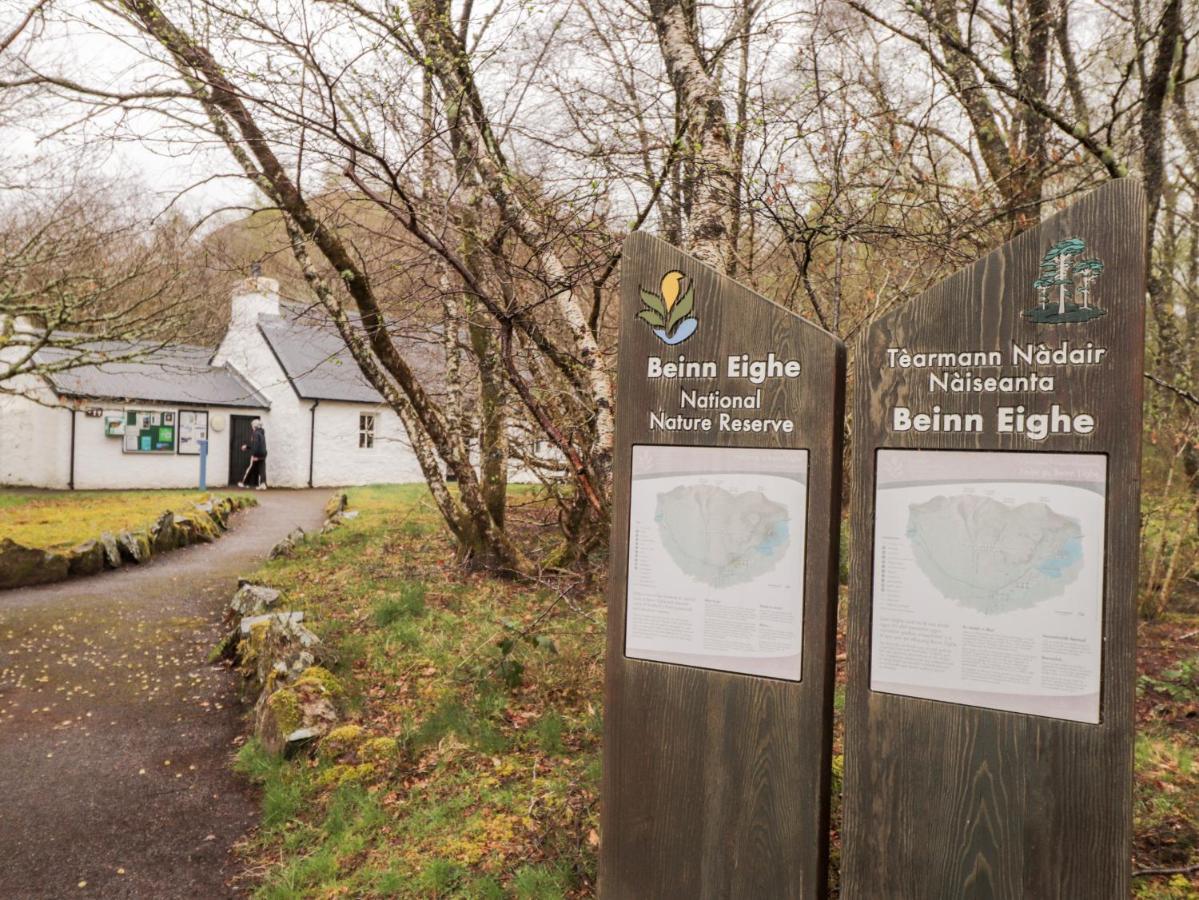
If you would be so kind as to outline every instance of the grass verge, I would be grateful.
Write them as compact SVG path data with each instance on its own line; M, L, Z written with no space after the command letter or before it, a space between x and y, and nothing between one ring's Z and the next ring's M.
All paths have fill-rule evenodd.
M531 900L590 895L595 882L604 611L597 595L566 599L553 590L459 573L423 486L360 488L351 492L351 507L361 513L331 534L309 541L295 558L270 561L254 577L280 588L338 655L332 667L349 688L350 726L329 737L315 760L281 764L251 742L240 751L238 768L262 786L263 824L244 850L260 878L256 895L265 899L322 896L389 897L516 897Z
M209 494L193 490L87 491L54 491L0 488L0 540L7 538L26 546L44 549L66 549L104 533L148 527L166 509L186 515L194 504L205 500Z

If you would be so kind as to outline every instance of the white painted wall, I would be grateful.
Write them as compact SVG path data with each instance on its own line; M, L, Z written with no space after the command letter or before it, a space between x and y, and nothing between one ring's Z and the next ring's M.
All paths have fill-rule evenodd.
M42 403L21 395L0 393L0 485L41 487L65 489L69 482L69 464L71 413L67 409L42 405L56 402L55 396L41 380L25 375L5 387L38 397Z
M145 403L124 405L81 402L74 414L68 406L47 407L20 396L0 395L0 485L68 489L71 475L71 418L75 417L74 487L80 489L190 488L199 485L199 456L170 453L125 453L121 436L108 437L104 433L104 417L88 417L84 410L92 408L123 415L127 409L178 411L180 406ZM229 413L263 415L263 411L209 408L209 455L207 465L207 483L215 488L229 483ZM213 431L214 419L219 416L226 420L224 431ZM44 399L54 402L54 396L47 388Z
M263 315L279 315L278 281L259 277L245 280L233 296L230 325L212 361L216 365L229 364L246 378L271 405L270 412L262 416L267 439L267 484L279 487L306 487L308 482L308 457L311 401L300 400L258 327L258 316Z
M87 417L82 410L77 414L76 434L75 487L81 489L186 488L199 485L199 456L174 453L127 453L123 451L123 438L105 436L103 417ZM211 487L227 486L229 471L229 419L231 414L256 415L262 411L209 407L209 453L207 461L207 484ZM129 409L177 411L182 408L203 409L197 406L184 407L134 402L125 406L111 405L103 407L106 412L122 412ZM214 419L219 416L226 424L222 431L213 430ZM99 408L101 404L92 404L92 408Z
M379 483L423 482L423 477L404 428L397 415L387 406L322 400L316 410L316 452L313 478L315 486L357 485ZM359 416L364 413L375 415L375 442L372 448L359 448Z

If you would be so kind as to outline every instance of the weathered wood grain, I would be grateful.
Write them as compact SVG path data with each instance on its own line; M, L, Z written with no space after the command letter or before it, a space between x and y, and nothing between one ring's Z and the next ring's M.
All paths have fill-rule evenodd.
M843 893L850 900L957 898L1025 898L1073 900L1128 897L1131 844L1131 797L1144 311L1144 199L1139 183L1126 179L1108 184L870 327L856 346L852 513L854 554L850 580ZM870 682L875 455L878 448L900 448L1096 452L1108 455L1100 725L1093 725L872 692ZM1019 434L890 432L886 412L897 403L921 410L938 401L947 408L991 416L997 395L931 395L925 378L884 367L887 346L919 351L1008 349L1010 342L1057 343L1066 339L1110 348L1103 365L1059 368L1054 395L1002 395L1033 410L1052 402L1097 417L1092 435L1051 435L1039 443ZM1106 265L1101 281L1104 316L1084 324L1033 325L1020 315L1032 302L1031 288L1043 251L1056 240L1079 236Z
M844 348L840 341L668 245L636 233L627 240L623 257L614 503L610 569L600 889L604 898L812 898L825 896L844 369ZM802 679L799 683L629 659L624 654L632 446L641 443L699 446L805 448L809 451ZM718 434L713 437L648 431L648 411L661 406L677 410L678 381L646 380L646 357L723 360L728 353L749 352L762 357L769 351L802 360L802 377L765 385L763 416L787 416L797 422L794 434ZM641 305L639 286L652 287L672 268L694 278L698 330L678 348L666 347L635 317ZM736 391L723 376L723 365L711 388Z

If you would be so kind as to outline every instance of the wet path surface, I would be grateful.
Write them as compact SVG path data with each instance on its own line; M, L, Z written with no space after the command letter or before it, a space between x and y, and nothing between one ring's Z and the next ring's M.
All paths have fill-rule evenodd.
M233 530L215 543L173 551L147 565L38 588L0 592L0 898L96 897L185 898L230 898L231 847L257 819L256 804L229 764L243 726L234 675L205 661L218 636L221 612L237 583L292 527L318 528L329 491L261 492L260 506L240 513Z

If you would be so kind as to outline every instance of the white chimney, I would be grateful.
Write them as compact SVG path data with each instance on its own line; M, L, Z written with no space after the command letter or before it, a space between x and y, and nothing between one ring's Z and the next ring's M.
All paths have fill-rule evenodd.
M277 280L266 277L259 276L248 278L239 283L233 291L230 329L255 328L260 315L271 315L276 316L280 315L279 294L279 284Z

